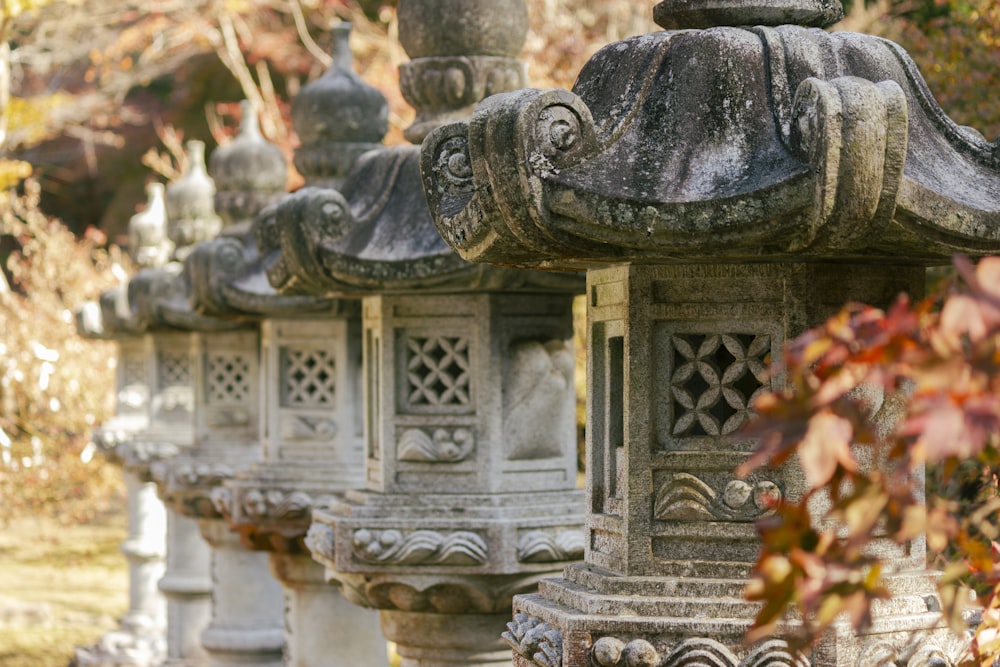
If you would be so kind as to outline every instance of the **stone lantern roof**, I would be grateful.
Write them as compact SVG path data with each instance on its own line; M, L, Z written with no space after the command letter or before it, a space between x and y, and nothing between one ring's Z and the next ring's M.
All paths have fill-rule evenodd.
M777 23L789 20L811 25L828 23L839 16L839 3L822 0L731 0L707 3L670 1L658 3L654 14L661 25L706 29L666 31L627 39L600 50L582 70L572 92L528 90L493 97L480 104L470 122L443 127L429 136L422 149L425 190L442 236L466 259L510 266L568 269L629 261L747 260L884 258L938 264L955 252L982 253L1000 243L1000 142L990 143L952 122L938 106L909 56L898 45L880 38Z
M265 139L259 129L257 111L251 102L244 100L241 104L242 113L239 133L233 141L216 149L212 154L209 163L209 172L216 185L215 209L228 227L241 222L248 222L261 209L285 193L287 181L287 166L284 156L279 148Z
M279 251L273 244L276 207L272 205L261 212L253 222L252 233L243 237L225 236L198 245L185 261L191 289L188 300L190 308L205 315L234 318L289 317L323 314L334 314L347 305L339 301L311 295L280 294L268 281L268 271L280 260Z
M419 148L413 145L372 150L360 156L338 190L305 187L278 204L277 229L283 259L269 271L269 279L281 292L302 291L313 293L357 293L375 290L482 288L530 286L562 288L569 284L564 280L526 272L500 271L467 263L448 247L436 230L428 211L419 172ZM398 11L403 45L414 59L400 68L401 88L407 100L417 108L417 120L404 134L416 144L434 127L467 116L476 103L487 95L518 88L524 84L524 64L515 58L525 38L527 24L523 3L484 1L470 2L404 2Z

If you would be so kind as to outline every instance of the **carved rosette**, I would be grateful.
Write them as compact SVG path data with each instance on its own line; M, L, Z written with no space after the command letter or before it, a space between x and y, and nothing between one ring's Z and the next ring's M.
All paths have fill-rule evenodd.
M783 496L780 488L775 482L765 479L756 480L732 479L719 492L695 475L685 472L677 472L669 475L655 496L653 514L654 519L662 521L752 521L770 512Z
M475 444L475 439L472 432L466 428L456 428L452 429L438 428L432 431L412 428L403 431L398 439L398 457L400 461L423 462L458 462L463 460L473 451Z
M562 667L562 633L543 622L539 619L522 614L515 614L513 621L507 624L507 630L502 633L502 637L511 647L515 653L542 667Z

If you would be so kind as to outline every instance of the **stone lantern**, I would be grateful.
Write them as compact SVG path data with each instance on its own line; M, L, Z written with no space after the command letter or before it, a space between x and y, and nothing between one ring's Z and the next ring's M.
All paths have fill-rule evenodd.
M115 416L95 430L94 442L107 458L121 465L126 487L128 539L120 546L129 566L129 608L116 631L106 634L96 646L76 649L76 664L92 667L126 665L140 667L159 665L166 656L166 604L156 585L164 574L167 524L165 509L150 478L148 457L142 435L150 426L150 380L147 338L127 307L123 286L102 294L101 301L86 303L77 314L78 331L86 338L115 340L118 348L118 363L116 371L117 399ZM167 238L162 184L152 183L147 188L148 201L144 210L132 217L129 224L129 252L138 266L145 268L163 266L169 259L174 246Z
M315 667L331 665L387 665L387 645L379 630L377 614L346 602L336 587L325 584L322 566L311 559L303 544L313 507L323 505L333 494L363 485L364 456L361 431L361 348L360 303L314 295L278 294L267 280L267 272L281 259L276 232L276 206L259 213L250 236L221 238L198 247L190 257L199 268L193 286L198 311L215 316L259 319L261 368L260 461L213 489L213 501L247 548L268 552L272 572L285 590L285 664L289 667ZM350 27L338 26L335 31L334 63L323 76L303 88L293 102L295 126L299 136L316 138L317 145L303 145L295 154L314 156L307 162L325 181L349 167L351 157L377 146L362 140L381 137L385 130L385 99L353 73L347 42ZM235 155L228 163L232 174L254 169L254 161L238 162ZM363 127L343 128L344 118L365 119ZM318 138L325 127L338 128L336 137ZM322 211L293 208L306 217ZM368 124L381 122L381 130L373 133ZM376 97L381 100L381 111L370 103ZM315 191L314 183L307 180L307 192Z
M362 322L365 462L363 490L349 491L316 511L305 544L350 601L380 610L383 630L408 666L506 664L510 659L499 636L508 618L512 594L534 590L539 577L582 555L582 494L576 488L571 301L581 286L575 277L490 269L466 263L447 248L434 228L423 197L416 145L370 150L359 157L338 191L306 188L278 204L276 232L282 258L267 271L271 283L284 293L362 296ZM400 39L414 60L401 69L403 92L419 113L407 136L416 142L441 121L464 117L483 96L523 86L524 66L515 58L526 33L526 13L520 0L461 2L402 0L399 5Z
M755 394L782 381L763 372L788 340L855 300L888 306L900 292L921 295L926 265L946 263L953 252L981 253L1000 249L1000 147L954 124L938 107L908 55L891 41L814 29L840 17L840 3L826 0L667 0L656 5L653 16L667 31L624 40L604 48L584 67L572 92L525 90L490 98L479 105L470 121L441 128L424 140L422 166L428 200L443 238L467 260L524 268L586 271L589 334L586 563L567 567L562 577L543 581L538 594L515 598L515 617L505 635L518 666L716 665L721 667L806 664L824 666L952 665L922 537L902 547L880 546L895 568L887 580L894 600L877 607L871 631L857 637L846 622L836 625L808 658L792 658L779 637L746 647L741 640L757 609L741 597L759 546L753 524L775 498L801 495L805 482L795 465L738 479L733 472L756 444L741 434Z
M252 322L237 318L224 319L205 314L193 308L202 270L201 249L222 224L214 209L215 185L204 170L203 147L192 143L190 172L167 189L168 214L175 212L184 217L172 221L173 230L185 230L183 239L200 241L198 245L176 253L185 260L175 264L172 270L138 274L130 283L129 301L145 320L180 330L186 344L183 352L192 388L192 443L180 455L152 466L161 496L176 511L195 522L211 549L211 618L198 637L208 665L244 664L273 666L281 664L283 644L283 598L280 586L268 575L266 556L245 551L212 503L212 490L239 469L259 459L259 424L256 418L259 402L259 332ZM229 225L238 231L238 218L231 215Z

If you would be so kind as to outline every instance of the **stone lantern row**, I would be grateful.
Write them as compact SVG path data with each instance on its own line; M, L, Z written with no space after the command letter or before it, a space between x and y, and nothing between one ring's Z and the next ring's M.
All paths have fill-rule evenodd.
M535 591L539 578L582 556L582 492L576 489L571 300L583 282L521 271L487 270L463 262L440 240L423 199L418 146L380 148L388 117L383 96L361 82L351 68L346 29L337 29L333 67L296 97L291 115L303 144L294 157L307 185L292 195L282 195L286 175L280 157L260 136L251 109L246 106L240 135L204 165L203 147L192 143L189 173L166 189L151 185L148 207L129 224L133 255L143 269L80 318L86 334L120 341L120 413L101 433L117 433L115 456L156 484L169 516L166 574L158 586L168 597L165 648L144 653L133 649L149 634L79 653L82 664L138 664L276 665L385 664L387 636L408 665L507 663L510 655L501 637L514 593ZM434 25L455 32L453 13L410 2L399 9L417 59L403 69L404 93L420 111L416 139L446 119L462 118L484 95L523 86L524 66L515 59L527 29L523 4L480 3L483 15L464 38L435 46Z
M524 65L516 60L528 25L521 0L399 0L400 40L413 59L400 68L401 91L418 112L406 146L379 146L386 127L385 100L351 68L346 28L336 28L333 66L295 98L291 115L302 144L294 158L307 186L284 195L285 162L261 136L248 106L239 137L204 164L203 146L191 145L192 169L166 191L151 185L149 206L130 223L130 243L141 272L80 314L83 332L120 341L119 414L97 436L130 474L132 605L120 631L78 656L84 664L277 665L384 664L387 637L407 667L510 664L545 667L847 665L951 665L920 538L893 555L895 601L880 608L871 634L859 637L839 625L810 657L792 656L778 637L747 648L741 639L756 610L740 598L758 547L752 523L776 499L802 493L802 476L793 466L738 480L733 473L755 444L739 435L755 395L781 380L764 372L786 341L853 299L886 304L899 292L921 293L924 268L959 250L976 253L1000 247L1000 149L952 124L937 107L908 56L888 41L810 29L836 20L840 7L827 0L665 0L653 12L665 31L612 44L589 61L572 92L524 90ZM576 491L571 300L585 291L588 310L587 493ZM166 562L160 532L140 530L141 516L157 516L153 483L167 504ZM165 613L150 586L164 570Z

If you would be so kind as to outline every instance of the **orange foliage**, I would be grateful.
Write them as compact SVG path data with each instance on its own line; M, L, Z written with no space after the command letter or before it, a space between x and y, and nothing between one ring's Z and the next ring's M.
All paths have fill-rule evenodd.
M871 602L889 595L882 578L882 561L869 547L880 538L903 544L926 532L929 550L945 573L939 585L946 616L956 632L964 632L969 588L977 593L985 618L962 665L990 666L1000 657L996 613L1000 599L1000 528L994 520L1000 511L1000 258L985 258L976 266L962 257L955 261L963 282L913 306L903 297L887 312L852 304L822 325L791 342L785 354L786 388L764 395L754 406L758 414L747 434L761 437L758 451L741 470L745 473L766 463L777 467L796 454L809 488L802 497L783 501L758 525L764 545L747 596L764 603L750 637L772 633L787 611L795 608L804 619L797 640L800 648L815 641L845 611L859 630L871 621ZM816 517L813 500L829 498L828 510ZM930 477L926 505L921 470L926 464ZM860 462L882 461L876 468Z
M109 417L115 394L114 376L115 356L114 344L81 340L75 329L73 309L85 299L91 298L114 281L111 265L122 260L117 250L101 250L102 236L97 232L80 241L59 222L46 217L38 210L39 185L31 179L24 184L25 196L0 192L0 237L17 248L6 258L4 281L0 288L0 498L0 521L17 515L47 513L69 521L92 515L119 486L118 473L99 456L94 457L89 433L92 426Z

